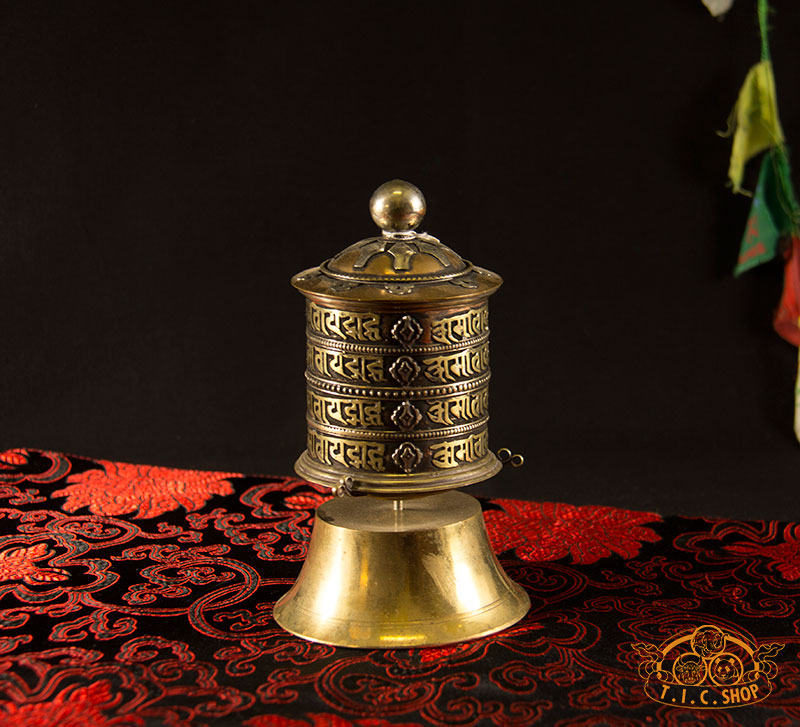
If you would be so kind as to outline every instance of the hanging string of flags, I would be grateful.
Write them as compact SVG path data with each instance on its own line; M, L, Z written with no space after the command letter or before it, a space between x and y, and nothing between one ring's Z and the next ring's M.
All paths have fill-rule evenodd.
M768 5L766 0L757 0L757 13L761 39L761 60L749 70L729 120L727 135L734 135L728 176L734 193L752 194L742 188L744 169L748 161L763 152L760 170L734 273L737 277L744 272L781 255L785 260L783 292L773 320L775 331L793 345L800 347L800 210L791 181L790 155L779 119L776 90L768 38ZM795 388L795 409L794 428L796 437L800 442L800 357Z

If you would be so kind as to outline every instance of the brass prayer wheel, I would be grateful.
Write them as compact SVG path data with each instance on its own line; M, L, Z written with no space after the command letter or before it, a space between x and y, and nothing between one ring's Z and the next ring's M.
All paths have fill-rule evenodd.
M370 212L382 233L357 242L318 266L295 275L291 283L306 297L307 367L307 447L294 466L299 475L348 496L319 507L306 562L296 585L275 607L275 618L285 629L311 640L347 646L392 647L449 643L492 633L520 619L530 606L527 595L505 575L489 547L478 502L465 494L441 492L482 481L496 474L503 466L488 444L489 329L487 299L503 282L497 274L471 264L431 235L416 230L426 211L424 196L411 184L396 179L379 187L370 200Z

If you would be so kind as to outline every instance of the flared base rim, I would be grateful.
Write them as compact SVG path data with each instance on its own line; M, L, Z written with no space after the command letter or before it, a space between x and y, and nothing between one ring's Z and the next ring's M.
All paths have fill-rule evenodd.
M288 593L277 602L274 609L274 619L283 629L305 640L340 647L373 649L378 648L424 648L449 645L482 638L504 630L521 620L531 608L528 594L518 585L512 582L508 596L478 611L459 615L457 621L452 618L414 622L400 622L380 623L372 621L351 619L343 620L321 619L319 615L306 611L292 603L292 592ZM341 636L343 626L347 627L349 636L345 640Z
M531 604L527 593L509 578L491 549L480 504L472 496L453 491L405 500L399 508L390 500L378 497L336 498L318 507L306 560L297 580L287 594L276 603L272 614L283 629L310 641L353 648L415 648L445 645L480 638L507 628L525 616Z

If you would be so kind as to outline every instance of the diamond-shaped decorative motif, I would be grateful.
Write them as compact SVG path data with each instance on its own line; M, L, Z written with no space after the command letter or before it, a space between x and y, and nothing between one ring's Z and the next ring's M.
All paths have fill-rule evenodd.
M420 421L422 417L421 413L414 405L407 401L404 401L395 409L391 416L391 420L397 427L403 431L408 431L413 429Z
M404 315L393 326L391 332L394 338L399 341L404 348L409 348L419 339L422 334L422 327L416 319L409 315Z
M389 368L390 373L402 386L407 386L420 374L420 368L415 360L408 356L400 356Z
M410 442L404 442L393 452L392 459L398 467L408 474L419 464L422 458L422 451Z

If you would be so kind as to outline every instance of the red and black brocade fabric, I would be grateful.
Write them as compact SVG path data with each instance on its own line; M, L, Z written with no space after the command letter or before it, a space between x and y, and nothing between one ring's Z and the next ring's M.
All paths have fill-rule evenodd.
M509 574L526 588L534 605L523 621L495 636L450 647L418 650L347 650L306 642L281 631L272 619L272 606L298 575L316 507L328 491L293 478L256 477L132 465L30 450L0 452L0 725L19 727L122 727L216 725L300 727L483 726L632 727L747 724L787 727L800 724L800 600L800 524L679 518L608 508L493 500L482 501L492 542ZM729 710L696 711L657 704L645 696L633 642L657 643L684 627L706 623L739 627L760 642L784 642L772 695L763 703Z

